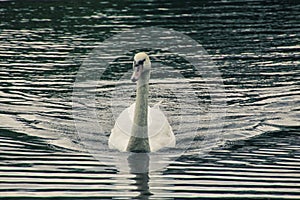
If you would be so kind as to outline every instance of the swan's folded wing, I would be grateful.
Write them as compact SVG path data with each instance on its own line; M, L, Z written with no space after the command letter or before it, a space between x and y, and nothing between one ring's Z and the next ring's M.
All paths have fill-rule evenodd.
M174 134L170 125L169 124L167 119L163 113L157 105L153 108L148 108L149 112L148 119L148 131L150 148L152 152L153 152L165 147L174 147L176 142ZM121 151L126 151L130 137L133 120L135 105L135 103L128 107L122 112L117 119L113 129L112 128L111 134L109 138L109 149L117 149Z
M167 147L175 147L176 141L174 134L170 125L169 124L167 119L161 110L156 108L151 108L149 114L150 121L149 126L148 133L149 131L149 142L151 150L152 151L156 151L162 148Z
M110 135L108 144L110 149L118 149L120 151L126 151L127 146L128 144L129 138L126 134L122 133L122 131L116 127L114 127L111 131L111 135Z
M122 111L122 112L118 117L115 123L114 127L111 131L111 134L109 138L109 148L112 149L117 149L121 151L126 151L127 146L129 141L132 125L134 109L135 104L132 104L131 106Z

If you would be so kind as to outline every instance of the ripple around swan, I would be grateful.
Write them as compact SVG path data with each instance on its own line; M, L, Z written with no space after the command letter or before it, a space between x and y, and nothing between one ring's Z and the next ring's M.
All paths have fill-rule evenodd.
M300 178L299 169L299 134L288 135L284 132L275 132L259 136L249 140L245 140L230 144L221 149L213 150L205 157L184 156L174 163L162 174L156 172L149 174L149 186L154 199L166 197L167 191L170 197L200 196L204 198L215 197L226 197L231 198L238 197L257 198L255 197L278 198L287 196L291 199L297 199ZM1 194L7 197L33 197L37 194L47 197L59 196L64 197L70 196L75 197L108 197L112 195L126 197L141 193L144 189L138 189L138 181L144 178L129 174L119 174L114 168L101 164L87 154L63 149L53 149L39 138L3 130L1 130L0 146L1 156L0 174Z
M300 5L295 1L201 1L169 2L143 1L117 2L88 0L83 2L72 3L68 2L44 1L32 3L18 1L1 1L0 6L0 41L0 198L9 199L57 198L62 199L100 199L112 197L122 199L180 199L192 197L207 199L219 198L262 199L299 199L300 175L299 131L300 102L299 35ZM164 169L145 174L138 174L121 172L113 163L95 159L82 144L77 135L74 120L84 121L90 119L72 116L72 95L74 82L81 64L93 48L101 46L103 40L128 29L145 26L162 26L182 32L202 44L218 67L222 75L224 86L214 92L217 104L226 101L226 116L222 116L223 110L218 109L221 104L212 105L209 88L214 84L214 80L204 80L185 62L168 52L152 51L153 63L158 65L160 60L169 60L158 71L154 71L150 90L151 104L164 100L161 107L169 119L179 143L184 144L191 137L189 133L198 126L193 143L183 155ZM100 122L104 124L104 137L108 136L114 123L114 115L134 101L134 85L118 79L131 69L131 55L120 55L105 73L105 77L96 83L97 88L90 88L83 84L82 89L96 93L96 109ZM182 104L184 97L189 95L197 96L196 100L190 104ZM155 73L164 73L168 71L170 78L163 80L155 77ZM171 71L184 77L181 82L171 76ZM180 106L185 106L187 115L179 116ZM199 119L187 118L200 114ZM98 145L104 145L105 141L99 141ZM184 130L179 129L183 122ZM89 63L95 67L98 63ZM215 134L222 127L222 132ZM197 109L190 105L197 105ZM114 101L113 111L111 105Z

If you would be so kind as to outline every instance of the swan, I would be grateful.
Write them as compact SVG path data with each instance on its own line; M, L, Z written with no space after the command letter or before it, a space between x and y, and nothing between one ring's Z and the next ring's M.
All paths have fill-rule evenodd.
M145 52L141 52L134 55L133 68L133 74L130 81L136 82L137 89L136 92L136 102L121 112L115 123L110 135L108 144L110 149L116 149L123 152L125 151L142 153L149 152L154 152L165 147L175 147L176 141L173 131L166 117L160 109L159 106L161 102L157 103L151 109L148 105L149 82L150 76L151 64L149 56Z

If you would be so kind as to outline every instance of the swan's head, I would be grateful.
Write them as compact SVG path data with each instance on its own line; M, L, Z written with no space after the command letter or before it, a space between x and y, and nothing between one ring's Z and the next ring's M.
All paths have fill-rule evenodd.
M134 56L133 67L133 74L131 78L132 81L135 82L140 79L141 74L145 72L145 71L149 71L151 68L151 63L149 57L146 53L142 52L139 53L138 53Z

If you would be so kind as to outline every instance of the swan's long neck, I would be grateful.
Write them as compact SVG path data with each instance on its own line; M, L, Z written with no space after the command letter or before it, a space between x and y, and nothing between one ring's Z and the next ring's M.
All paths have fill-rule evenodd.
M148 104L149 84L149 71L147 71L143 73L137 83L137 90L136 101L134 117L134 124L135 124L141 127L146 127L147 129L147 125L148 119L147 121L148 113ZM137 133L140 134L137 136L148 137L147 131L141 133Z
M150 152L150 149L148 137L148 101L149 87L150 71L148 70L142 73L137 83L137 89L136 102L134 116L134 122L132 126L132 130L130 139L127 147L127 151L134 152Z

